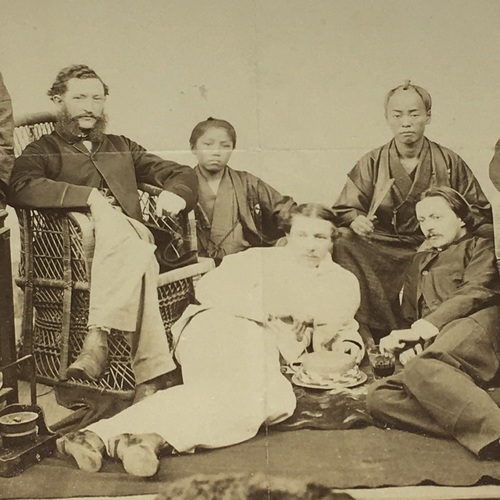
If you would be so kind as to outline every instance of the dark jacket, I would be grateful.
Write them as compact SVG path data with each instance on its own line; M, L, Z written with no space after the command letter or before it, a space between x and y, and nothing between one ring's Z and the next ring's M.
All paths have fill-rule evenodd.
M0 74L0 209L4 208L7 194L7 188L11 174L14 162L13 139L13 131L14 127L12 106L10 96L4 84L1 72Z
M89 152L81 141L53 132L28 145L20 157L16 159L10 184L9 203L17 207L87 209L87 200L92 188L108 187L126 214L138 220L142 220L139 199L137 191L137 183L148 183L161 187L178 195L185 199L188 210L193 208L197 200L198 186L197 176L191 168L161 158L148 152L138 144L123 136L105 134L100 143L93 144L93 153Z
M493 243L488 239L467 235L441 251L435 250L417 253L407 271L403 297L403 314L408 326L422 317L440 330L453 320L469 316L481 310L500 303L500 282L497 270Z
M490 163L489 168L489 176L493 184L499 192L500 190L500 140L498 140L495 146L495 150L494 155Z

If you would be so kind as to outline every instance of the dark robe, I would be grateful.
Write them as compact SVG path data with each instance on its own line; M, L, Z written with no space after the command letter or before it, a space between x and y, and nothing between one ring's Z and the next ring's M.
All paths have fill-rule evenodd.
M494 155L490 163L489 168L489 176L493 184L500 193L500 140L498 140L495 146L495 150Z
M402 288L404 272L416 250L424 239L415 216L415 204L422 192L432 186L448 186L462 194L472 207L475 234L492 238L492 218L491 207L478 182L469 168L457 154L425 138L413 179L405 170L401 163L394 140L364 156L349 173L347 182L333 208L336 214L338 225L346 227L341 232L342 237L335 241L333 253L334 260L357 276L361 287L361 305L356 318L360 322L384 334L397 327L400 322L399 294ZM368 237L360 237L347 228L358 215L368 215L391 178L395 182L376 210L375 231Z
M13 137L13 133L14 127L12 106L9 94L4 84L1 73L0 76L0 209L5 208L7 192L7 188L14 162Z
M492 205L494 217L495 247L497 262L497 266L500 272L500 199L498 195L492 199ZM496 189L500 192L500 139L495 146L495 152L489 166L489 176Z
M200 189L200 201L195 209L196 216L199 247L199 255L212 257L219 261L223 256L249 247L272 246L280 238L284 236L284 232L281 228L281 222L288 214L295 203L291 197L284 196L259 178L247 172L234 170L227 165L217 195L213 194L205 182Z
M250 247L243 235L243 228L239 218L239 213L235 191L227 170L223 174L217 192L215 194L201 173L199 167L195 167L199 182L199 194L197 210L200 229L197 233L199 254L203 256L210 256L218 261L226 255L237 253Z

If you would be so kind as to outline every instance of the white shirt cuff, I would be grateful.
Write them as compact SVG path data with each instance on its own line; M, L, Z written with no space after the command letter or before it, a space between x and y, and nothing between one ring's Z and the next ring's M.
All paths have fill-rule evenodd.
M425 341L426 341L434 337L439 333L439 329L434 325L424 319L420 319L411 325L411 329L418 333L419 337Z

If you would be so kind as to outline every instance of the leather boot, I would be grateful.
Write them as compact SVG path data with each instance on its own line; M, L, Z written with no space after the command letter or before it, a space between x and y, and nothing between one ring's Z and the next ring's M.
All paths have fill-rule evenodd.
M112 457L120 459L126 472L132 475L142 477L151 477L156 473L159 467L159 455L161 450L165 448L166 442L161 436L155 433L147 433L143 434L122 434L110 440L110 453Z
M91 431L85 430L70 433L58 439L56 442L57 449L61 454L73 457L77 463L78 467L82 470L90 472L98 472L102 465L103 456L105 451L105 445L98 435Z
M81 352L77 358L68 368L66 373L68 378L73 378L91 381L96 381L103 375L107 366L108 355L107 332L100 328L91 328L84 340Z

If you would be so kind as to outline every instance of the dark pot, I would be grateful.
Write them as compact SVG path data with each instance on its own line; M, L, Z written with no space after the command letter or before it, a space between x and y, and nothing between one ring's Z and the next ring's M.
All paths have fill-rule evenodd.
M9 438L23 437L32 435L36 435L37 429L36 424L38 417L38 413L27 411L20 411L1 416L0 419L0 434L2 437Z

